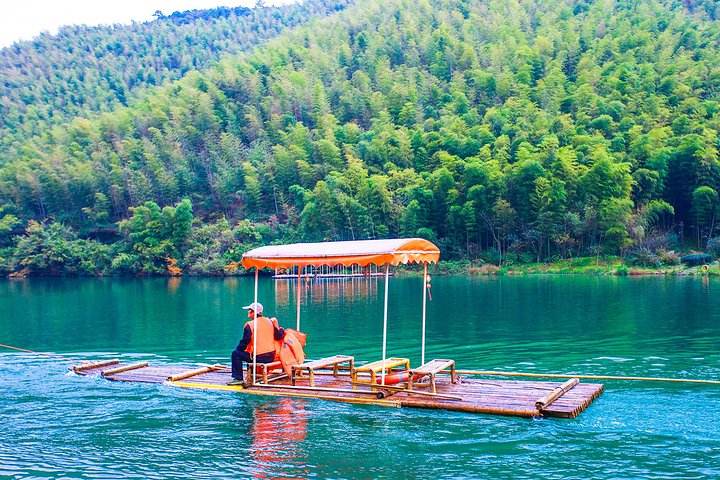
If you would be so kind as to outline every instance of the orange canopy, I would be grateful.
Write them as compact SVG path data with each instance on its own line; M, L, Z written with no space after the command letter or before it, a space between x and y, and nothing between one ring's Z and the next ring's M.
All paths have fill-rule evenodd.
M306 243L266 246L254 249L245 253L242 258L242 265L246 268L287 268L295 266L318 266L325 265L329 266L340 265L349 266L355 264L363 266L374 264L379 266L389 264L394 265L412 263L434 263L438 261L440 253L438 247L431 242L418 238L403 239L372 240Z

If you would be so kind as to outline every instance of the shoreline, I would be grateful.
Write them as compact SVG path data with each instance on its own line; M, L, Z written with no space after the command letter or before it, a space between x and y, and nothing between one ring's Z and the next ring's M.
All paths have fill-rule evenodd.
M429 271L430 276L512 276L541 275L623 276L674 276L683 277L694 276L699 277L716 276L720 277L720 261L714 261L708 265L690 266L681 264L652 267L630 265L618 257L578 257L573 259L565 259L552 262L510 263L500 266L480 261L462 260L441 260L438 264L430 266ZM119 274L82 275L64 274L30 274L26 276L2 275L0 279L15 280L65 278L102 278L143 279L162 278L169 279L186 277L193 278L232 278L253 276L247 272L221 273L184 273L180 275L148 274L135 275ZM397 276L418 276L423 273L414 266L400 265L392 273ZM273 276L268 272L260 276L267 277Z
M720 262L716 261L706 265L692 266L681 264L652 267L631 265L617 257L578 257L574 259L565 259L552 262L511 263L499 266L493 264L468 261L441 261L433 270L435 275L450 275L459 274L471 276L515 276L544 274L559 275L616 276L720 276Z

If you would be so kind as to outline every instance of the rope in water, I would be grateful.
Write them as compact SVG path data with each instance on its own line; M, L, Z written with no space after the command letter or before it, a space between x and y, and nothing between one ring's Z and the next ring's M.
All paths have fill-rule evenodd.
M31 354L66 360L71 359L69 356L60 354L55 354L35 351L14 346L0 343L0 347Z
M605 380L636 381L650 381L665 382L705 384L720 385L720 380L693 379L677 378L653 377L620 376L602 375L596 375L588 374L584 375L570 374L546 373L515 372L503 371L464 370L456 370L457 374L517 377L559 378L577 378L582 379Z

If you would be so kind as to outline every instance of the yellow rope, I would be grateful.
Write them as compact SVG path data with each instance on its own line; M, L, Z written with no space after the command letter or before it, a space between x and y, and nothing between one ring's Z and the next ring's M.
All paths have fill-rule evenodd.
M463 370L462 370L456 370L457 374L517 377L559 378L578 378L583 379L606 380L639 381L653 381L664 382L687 383L705 384L720 385L720 380L690 379L676 378L654 377L615 376L605 375L585 375L569 374L547 373L514 372L504 371Z
M318 395L310 393L302 393L295 391L263 390L256 387L245 388L241 386L233 386L180 381L174 382L168 380L165 384L175 387L209 390L232 391L247 394L262 396L275 396L307 398L330 400L347 403L374 405L399 408L402 404L398 401L381 399L377 399L323 395Z

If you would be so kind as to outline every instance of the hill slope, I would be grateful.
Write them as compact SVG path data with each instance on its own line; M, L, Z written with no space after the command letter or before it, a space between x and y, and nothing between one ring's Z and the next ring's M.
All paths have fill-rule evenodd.
M323 16L344 9L350 0L308 0L302 4L252 9L242 7L187 11L159 17L154 21L128 25L63 27L57 35L43 34L32 40L21 42L0 50L0 149L5 150L15 142L21 142L75 116L110 110L121 105L126 105L136 96L138 90L182 77L187 71L205 68L224 55L246 51L289 27L297 26L315 17Z
M0 197L9 210L26 217L53 218L83 228L129 215L129 208L150 200L166 206L188 197L201 218L247 219L263 223L261 231L243 229L244 241L350 239L416 234L434 239L450 257L524 255L541 258L634 248L654 262L675 246L669 230L688 235L702 247L715 232L720 174L717 149L720 124L720 27L672 1L551 1L395 0L385 2L363 1L342 13L277 38L252 55L224 60L218 66L163 87L134 106L55 130L23 148L21 157L0 169ZM133 223L152 216L152 206L139 217L135 208ZM229 231L224 227L203 233L208 238Z

